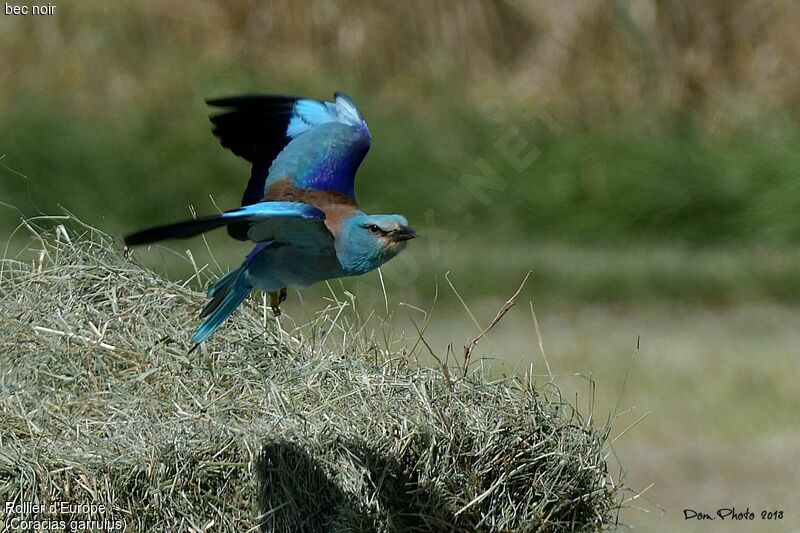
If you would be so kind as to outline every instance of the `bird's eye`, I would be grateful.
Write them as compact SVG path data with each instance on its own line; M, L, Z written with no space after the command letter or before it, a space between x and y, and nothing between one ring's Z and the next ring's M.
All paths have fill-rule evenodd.
M379 234L383 233L381 229L378 225L376 225L372 224L374 225L369 225L368 228L369 231L374 234Z

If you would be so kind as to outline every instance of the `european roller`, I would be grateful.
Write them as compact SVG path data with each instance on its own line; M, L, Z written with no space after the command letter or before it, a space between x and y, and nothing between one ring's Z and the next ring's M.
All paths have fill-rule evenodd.
M251 174L240 207L218 214L148 229L125 237L125 245L139 245L163 240L188 238L224 226L232 238L256 243L240 266L212 284L207 294L210 300L199 315L205 319L191 339L196 345L209 338L235 310L254 288L269 292L272 311L278 316L288 286L305 287L324 280L364 274L377 268L397 255L416 234L403 216L396 214L367 214L360 210L354 196L355 173L370 148L371 135L361 112L352 99L341 93L335 93L333 102L271 95L240 96L209 100L208 105L224 109L211 117L213 131L223 146L252 163Z

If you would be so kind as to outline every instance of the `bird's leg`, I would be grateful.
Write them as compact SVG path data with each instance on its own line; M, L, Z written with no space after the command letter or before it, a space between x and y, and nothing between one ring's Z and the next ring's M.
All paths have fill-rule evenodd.
M281 311L279 307L282 302L286 299L286 288L284 287L279 291L269 292L270 298L270 305L273 312L276 317L281 315Z
M280 301L279 292L275 291L276 292L269 292L270 298L270 306L273 312L276 317L281 315L281 311L279 307Z

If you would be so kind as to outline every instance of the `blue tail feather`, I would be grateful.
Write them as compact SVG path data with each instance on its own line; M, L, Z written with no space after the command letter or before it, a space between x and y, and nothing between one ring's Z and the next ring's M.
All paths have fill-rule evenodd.
M209 295L212 299L204 310L201 316L207 316L204 322L200 325L192 338L193 344L198 344L209 338L237 308L247 296L252 289L247 272L246 264L238 269L224 276L209 289Z
M247 296L252 289L249 279L248 268L258 254L275 244L274 241L264 241L258 243L248 255L243 263L239 268L224 275L212 284L207 294L211 299L201 313L200 317L206 319L197 330L192 339L193 343L198 344L209 338L235 310Z
M240 274L241 269L237 269L229 272L225 274L220 278L213 283L208 290L207 295L209 297L213 297L223 288L227 285L234 281L236 277Z

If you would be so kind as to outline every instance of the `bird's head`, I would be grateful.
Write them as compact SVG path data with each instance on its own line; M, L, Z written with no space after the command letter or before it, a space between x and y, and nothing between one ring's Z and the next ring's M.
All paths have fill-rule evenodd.
M395 256L406 247L407 241L416 237L417 233L409 227L406 218L400 215L369 215L362 213L357 213L345 219L339 229L336 245L338 258L344 269L349 275L356 275L368 272L380 266Z

